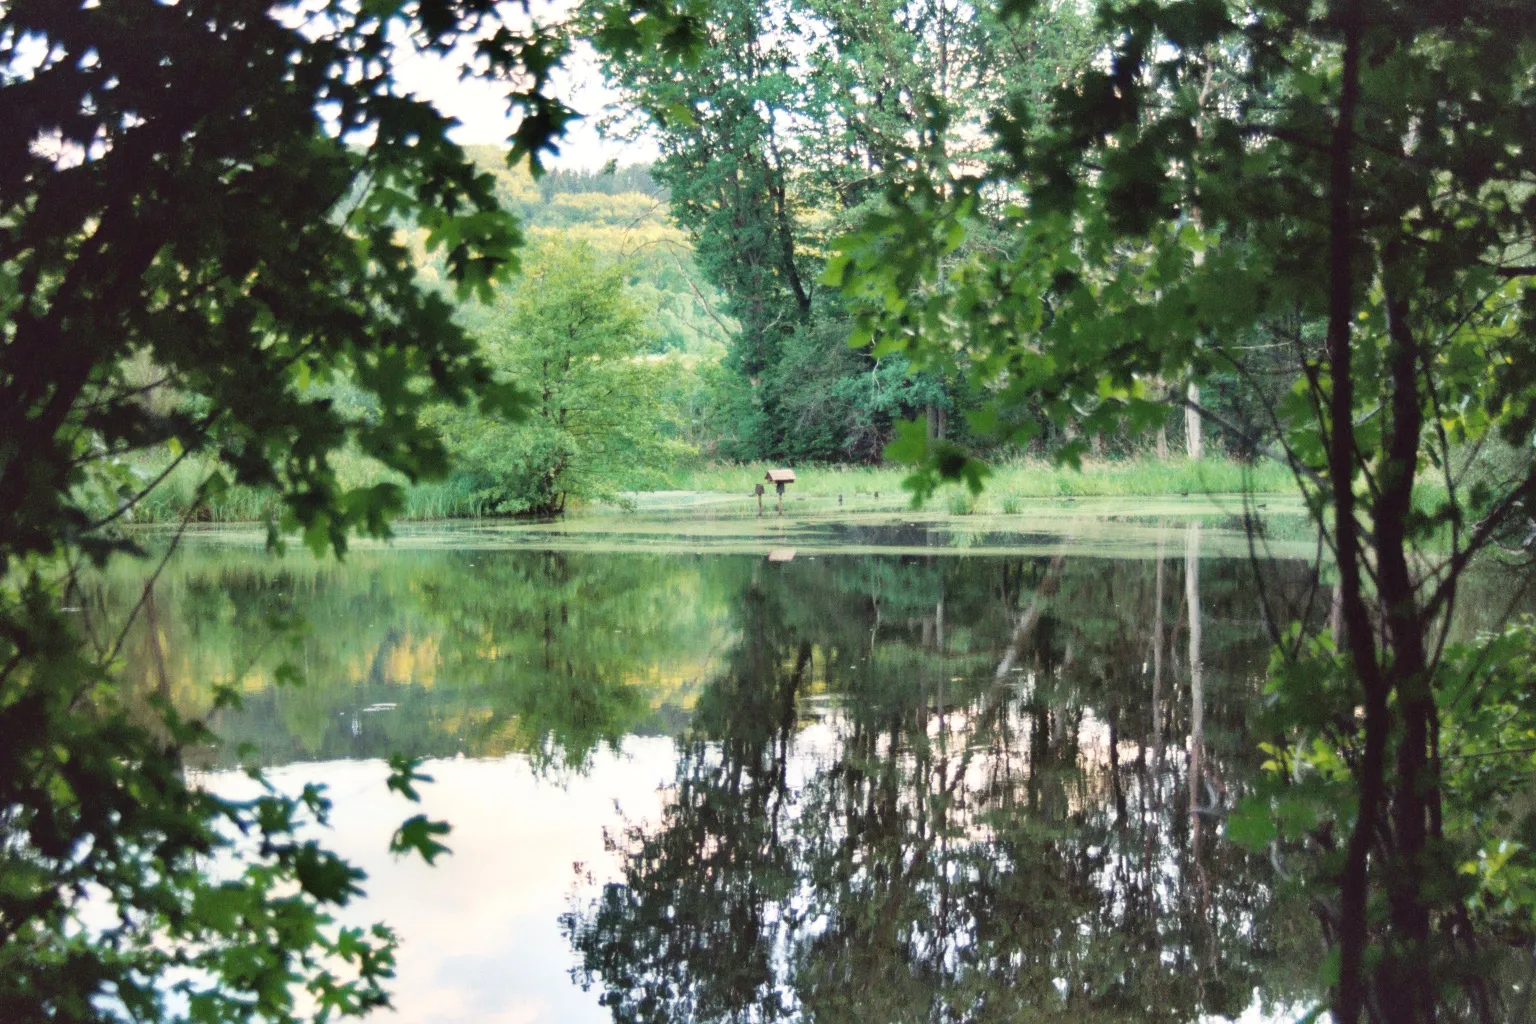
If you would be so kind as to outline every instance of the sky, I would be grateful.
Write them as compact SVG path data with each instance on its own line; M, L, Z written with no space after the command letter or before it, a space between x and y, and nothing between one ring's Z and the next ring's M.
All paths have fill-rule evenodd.
M401 89L431 102L439 111L461 122L451 136L460 144L506 144L516 122L507 112L504 87L478 79L460 81L459 68L471 49L465 45L447 57L414 52L398 56L395 76ZM558 156L547 161L549 166L566 169L595 170L612 160L621 165L649 162L656 157L656 149L649 144L617 141L602 138L596 126L601 116L615 105L618 94L605 84L594 53L582 46L568 59L566 68L556 77L556 96L585 117L570 128Z

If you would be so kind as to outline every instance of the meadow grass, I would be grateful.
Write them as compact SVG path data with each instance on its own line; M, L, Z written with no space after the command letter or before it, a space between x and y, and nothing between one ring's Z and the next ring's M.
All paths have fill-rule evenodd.
M1061 497L1142 497L1193 494L1295 494L1296 487L1287 469L1270 461L1248 465L1215 457L1198 462L1139 460L1084 462L1081 472L1040 461L1016 461L995 466L982 494L974 496L958 486L945 486L930 504L954 515L1017 513L1026 499ZM358 456L342 455L334 463L344 486L362 486L390 480L404 487L404 506L397 518L403 521L484 518L491 513L470 479L460 476L408 485L403 479ZM898 466L795 466L798 478L789 492L794 496L902 501L908 496L901 484L909 472ZM657 489L746 496L764 479L768 463L684 467L667 474ZM136 508L132 521L144 523L177 522L185 515L206 468L189 462L173 473ZM261 521L279 511L275 497L266 490L236 486L201 504L192 521L221 523Z
M333 459L340 482L348 488L393 481L403 488L404 505L397 518L406 521L482 518L490 514L487 502L469 478L454 474L445 479L409 484L404 477L384 469L376 463L345 452ZM192 505L199 484L207 474L208 464L188 462L179 466L134 508L132 522L157 524L180 522ZM230 523L260 522L280 512L280 505L271 490L236 485L202 502L189 519L195 522ZM146 462L141 471L150 477L165 465Z
M1144 496L1253 493L1294 495L1298 490L1288 469L1268 460L1246 465L1229 459L1213 458L1199 461L1179 460L1164 462L1148 459L1084 462L1081 471L1041 461L1016 461L995 465L978 500L979 507L1006 512L1023 498ZM900 494L908 471L901 467L796 466L797 480L792 486L794 493L808 496ZM699 467L675 472L667 479L668 489L748 495L771 467L765 463ZM947 504L958 488L945 488L937 498Z

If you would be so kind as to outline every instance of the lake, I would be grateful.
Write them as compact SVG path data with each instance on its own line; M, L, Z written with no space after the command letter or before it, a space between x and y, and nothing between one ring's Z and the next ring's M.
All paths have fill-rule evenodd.
M613 517L605 528L475 525L405 529L393 545L361 545L343 562L266 555L251 531L212 530L189 537L153 587L128 652L130 677L209 719L224 741L196 761L203 785L239 792L239 763L259 762L282 787L324 782L337 805L328 842L369 873L356 921L387 920L402 936L393 1021L414 1022L988 1020L1121 1021L1294 1020L1314 1005L1321 940L1309 906L1285 885L1282 862L1223 842L1222 819L1259 772L1268 617L1328 621L1332 584L1314 574L1304 530L1280 522L1258 571L1229 511L1087 516L1056 504L1006 522L967 523L894 512L872 517ZM387 853L389 834L414 809L383 785L392 752L426 757L425 812L452 822L451 855L433 867ZM244 706L209 712L212 683L236 683ZM123 572L108 582L120 601L142 585Z

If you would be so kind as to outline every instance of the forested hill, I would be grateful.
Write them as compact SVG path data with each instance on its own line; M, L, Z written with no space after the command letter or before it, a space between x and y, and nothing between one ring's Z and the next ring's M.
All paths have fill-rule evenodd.
M696 268L688 238L670 219L666 191L652 179L648 166L636 165L605 171L551 171L536 182L523 165L507 168L504 147L481 145L464 147L474 162L496 178L498 195L505 207L516 213L532 241L559 236L572 245L586 243L601 256L624 264L633 297L650 311L651 347L656 353L679 352L718 360L736 324L723 316L721 299Z
M577 171L551 170L536 181L523 163L512 169L505 165L506 148L484 144L464 147L473 162L496 178L498 195L507 208L517 213L525 225L535 228L562 228L594 225L621 228L655 227L670 228L679 240L683 237L669 219L666 190L652 178L648 165L634 165L602 171Z

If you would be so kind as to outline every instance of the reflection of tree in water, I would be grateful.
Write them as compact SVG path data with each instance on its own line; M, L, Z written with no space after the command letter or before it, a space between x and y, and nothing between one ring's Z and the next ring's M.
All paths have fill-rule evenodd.
M615 838L624 876L565 919L586 984L597 985L618 1021L827 1020L1184 1020L1243 1011L1258 987L1283 1000L1309 969L1280 947L1304 942L1310 927L1291 904L1275 901L1271 867L1219 841L1200 791L1188 784L1193 759L1235 799L1251 769L1243 712L1257 698L1265 651L1245 567L1212 562L1180 589L1174 564L1055 559L882 561L876 570L854 558L764 567L738 601L740 642L705 693L681 747L675 787L658 823L634 825ZM1205 649L1177 657L1195 614ZM1192 707L1188 668L1202 652L1200 706ZM1179 604L1181 589L1202 599Z
M650 556L468 551L354 553L345 564L290 562L277 567L215 550L184 554L152 589L158 611L128 649L129 676L150 691L163 690L189 715L208 711L211 681L242 680L244 707L214 712L214 726L227 743L217 756L227 762L238 757L237 744L249 743L267 765L303 758L378 757L399 751L425 756L519 752L545 764L580 767L595 748L650 726L658 714L675 713L678 696L705 668L694 661L721 642L725 616L715 592L727 589L689 561ZM304 686L280 686L278 666L287 663L303 678ZM137 598L137 581L114 597L119 603ZM298 618L308 628L290 633L283 625ZM744 565L720 566L725 580Z
M775 926L768 916L772 907L782 906L793 890L794 869L785 840L792 804L786 771L797 720L796 703L810 681L812 649L780 615L781 610L755 582L747 587L739 609L746 629L728 664L702 697L695 713L696 728L681 743L678 783L667 808L668 826L649 838L636 832L634 862L653 897L634 904L620 887L607 890L604 913L632 922L634 945L593 949L588 958L604 958L600 970L618 984L610 985L616 1016L643 1019L729 1019L749 1006L771 1020L781 1014L776 998ZM631 977L631 953L642 946L646 949L646 977ZM634 992L635 1006L623 1007L621 991Z

